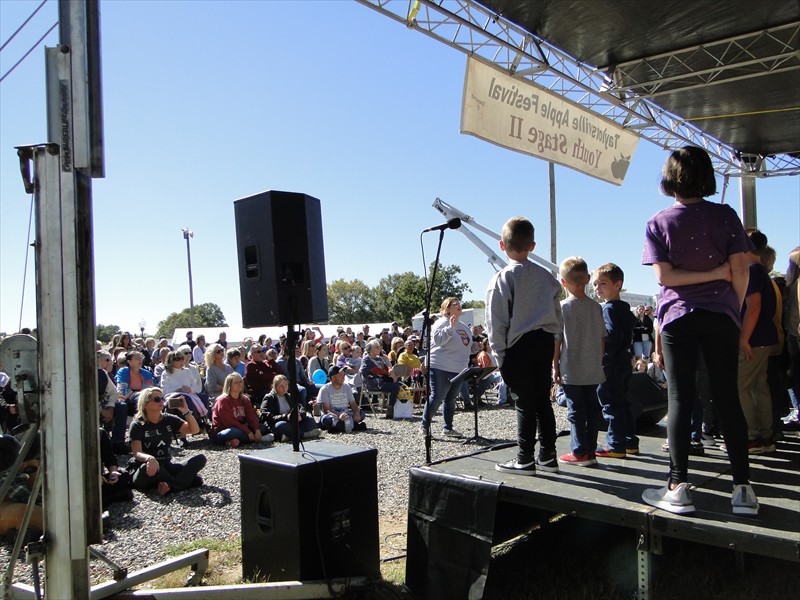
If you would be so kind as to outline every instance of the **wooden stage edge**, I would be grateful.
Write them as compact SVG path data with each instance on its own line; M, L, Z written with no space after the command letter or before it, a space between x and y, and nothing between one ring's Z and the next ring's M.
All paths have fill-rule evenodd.
M667 537L730 549L740 553L761 555L800 563L800 433L787 431L787 439L779 443L777 452L769 455L750 455L751 481L761 504L757 517L734 516L731 509L732 480L727 456L719 446L705 448L704 456L690 456L689 475L696 512L691 515L676 515L647 505L641 498L643 489L664 486L667 477L669 457L661 448L664 438L662 429L661 436L641 436L640 454L622 459L598 459L599 464L590 468L561 465L558 473L537 472L533 477L517 476L496 471L495 464L516 457L516 446L487 447L468 454L412 469L412 485L417 471L419 481L430 476L439 477L438 485L459 485L478 481L498 484L497 506L508 504L628 527L636 531L640 599L649 597L652 580L652 554L661 554L661 539ZM569 451L569 437L559 437L557 445L558 454ZM427 551L433 554L442 550L430 546ZM493 545L506 540L492 539ZM409 516L416 507L409 505Z

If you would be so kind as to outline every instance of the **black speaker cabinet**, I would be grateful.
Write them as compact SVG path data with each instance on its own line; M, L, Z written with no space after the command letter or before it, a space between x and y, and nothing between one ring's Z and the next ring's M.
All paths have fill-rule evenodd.
M320 201L305 194L279 191L268 191L253 196L236 200L234 204L243 326L250 327L324 322L328 320L327 294Z
M294 580L307 581L334 577L379 576L378 512L376 450L323 441L305 443L305 452L293 452L291 445L282 445L240 456L243 578L253 580L278 581Z

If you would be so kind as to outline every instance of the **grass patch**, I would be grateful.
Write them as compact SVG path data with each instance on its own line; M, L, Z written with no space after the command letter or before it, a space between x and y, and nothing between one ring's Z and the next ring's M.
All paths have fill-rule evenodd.
M209 549L209 564L203 578L203 585L231 585L244 583L242 576L242 565L241 541L238 535L222 539L202 539L189 541L164 548L165 553L170 557L178 556L201 549ZM184 568L153 580L150 586L158 589L183 587L191 574L191 568Z

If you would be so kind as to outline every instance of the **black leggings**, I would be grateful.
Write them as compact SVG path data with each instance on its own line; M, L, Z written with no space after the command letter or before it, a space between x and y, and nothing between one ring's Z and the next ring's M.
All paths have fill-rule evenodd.
M720 418L735 485L749 483L749 467L747 445L747 424L740 404L737 381L739 342L739 328L726 314L702 310L696 310L666 325L661 334L661 338L668 389L668 419L667 428L670 452L670 481L675 484L688 481L688 460L691 432L691 419L693 406L697 397L696 376L698 365L698 349L702 350L706 365L713 404Z

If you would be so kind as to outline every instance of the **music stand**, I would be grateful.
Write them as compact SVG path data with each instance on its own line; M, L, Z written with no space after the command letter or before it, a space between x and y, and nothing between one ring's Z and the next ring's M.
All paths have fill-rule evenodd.
M464 369L460 373L450 380L450 384L459 384L465 380L472 380L473 386L473 396L474 428L474 435L466 439L461 443L470 443L474 442L478 443L491 441L478 435L478 383L498 368L494 366L486 367L472 366Z

